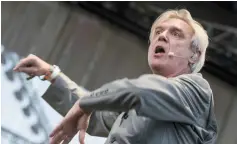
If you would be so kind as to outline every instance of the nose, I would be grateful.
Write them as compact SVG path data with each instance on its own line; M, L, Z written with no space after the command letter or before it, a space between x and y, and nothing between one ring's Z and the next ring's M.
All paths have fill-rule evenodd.
M160 36L158 39L158 41L168 42L167 38L163 36Z
M168 41L167 34L166 36L167 32L165 31L161 33L158 37L158 41L162 41L167 43Z

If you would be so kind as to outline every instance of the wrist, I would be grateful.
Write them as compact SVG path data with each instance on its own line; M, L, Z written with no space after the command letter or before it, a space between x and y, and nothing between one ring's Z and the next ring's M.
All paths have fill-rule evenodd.
M50 76L50 80L52 80L56 79L56 78L60 73L61 71L59 67L55 65L53 65L52 70L52 72Z
M85 114L91 114L92 112L92 111L84 109L80 107L80 98L77 102L77 104L81 112L83 112Z
M47 80L53 83L53 82L60 73L61 71L59 67L55 65L51 65L46 72L43 78L43 80Z

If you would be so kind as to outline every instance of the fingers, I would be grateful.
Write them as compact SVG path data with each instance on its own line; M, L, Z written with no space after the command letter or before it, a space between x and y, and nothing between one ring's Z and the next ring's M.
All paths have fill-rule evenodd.
M15 70L15 71L19 69L19 66L20 68L23 64L24 66L27 61L25 59L21 59L23 60L19 60L21 61L15 66L13 70Z
M19 69L18 67L18 72L23 72L29 75L37 75L37 70L38 72L37 68L33 67L20 67Z
M88 124L89 116L88 114L84 114L81 118L80 120L79 118L78 125L79 130L80 128L79 135L79 140L80 144L84 144L85 137L88 126L89 122Z
M50 139L50 144L57 144L61 143L61 142L65 137L65 136L62 130L60 131L56 134Z
M61 131L63 127L61 122L52 132L50 135L50 137L54 137L57 133Z
M68 144L72 139L72 137L67 137L67 135L62 144Z
M79 140L80 144L85 144L84 141L86 133L86 130L85 129L81 129L79 132Z
M19 69L19 68L28 66L29 65L34 65L35 61L35 60L33 55L29 55L29 56L21 60L20 61L15 67L13 70L16 71L20 70Z

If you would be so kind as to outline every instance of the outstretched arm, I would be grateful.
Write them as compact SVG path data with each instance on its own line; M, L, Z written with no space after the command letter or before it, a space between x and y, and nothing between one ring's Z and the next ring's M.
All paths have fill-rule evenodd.
M212 94L206 81L200 77L193 75L188 75L176 78L168 79L161 76L153 75L145 75L137 79L132 80L124 79L107 84L101 88L91 93L90 96L83 97L76 102L64 119L54 130L51 134L52 144L59 139L58 135L62 134L67 135L72 138L78 130L80 137L80 141L83 141L84 136L79 133L83 132L87 128L83 127L87 125L82 115L85 114L89 114L94 111L101 110L116 111L114 112L123 111L127 111L134 108L139 115L149 117L155 120L175 122L184 123L201 127L205 126L205 119L208 115ZM114 87L114 83L116 83L116 87ZM84 122L84 125L80 124Z
M121 82L121 85L127 85L127 88L120 87L115 90L111 90L109 85L103 89L99 89L99 90L92 93L88 97L84 97L80 100L79 104L82 109L86 111L102 110L119 111L127 111L130 109L135 109L138 115L149 117L153 119L160 120L185 123L192 124L204 124L199 119L209 108L212 94L210 88L208 84L202 77L195 74L190 74L174 78L166 78L161 76L155 75L144 75L137 79L133 80L125 80Z
M83 88L78 86L71 80L65 75L61 72L58 77L55 70L56 73L54 73L54 77L57 76L54 83L51 85L43 96L44 99L57 111L62 115L65 116L66 114L76 101L81 97L85 95L87 95L88 91ZM21 59L19 63L15 66L13 70L17 72L23 72L29 75L31 78L35 76L40 76L44 75L51 79L53 74L49 75L52 69L52 66L43 60L36 56L32 54L30 54L25 58ZM87 132L92 135L101 136L107 136L116 118L119 114L120 113L115 112L113 113L104 111L102 112L96 112L91 115L90 124Z

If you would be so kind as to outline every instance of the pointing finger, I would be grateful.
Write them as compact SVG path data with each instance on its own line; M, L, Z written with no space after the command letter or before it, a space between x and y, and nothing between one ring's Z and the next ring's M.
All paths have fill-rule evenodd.
M21 67L17 69L19 70L17 71L27 73L29 75L37 75L37 68L33 67Z
M20 67L25 67L29 65L33 65L35 63L35 59L31 56L29 56L25 58L20 60L18 64L17 64L13 70L17 71Z

